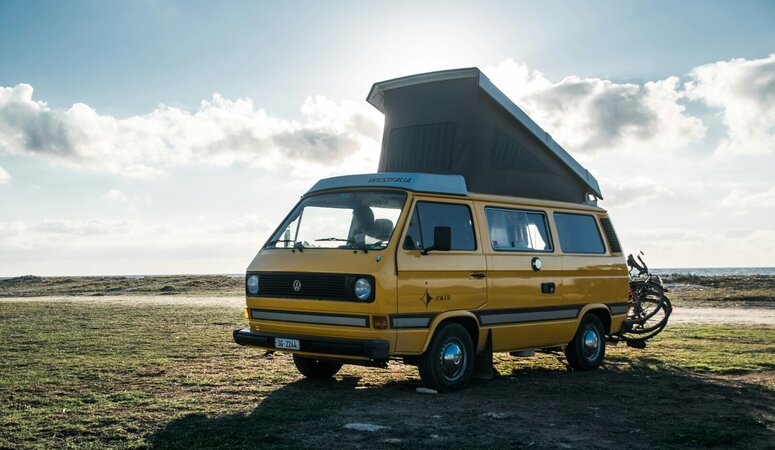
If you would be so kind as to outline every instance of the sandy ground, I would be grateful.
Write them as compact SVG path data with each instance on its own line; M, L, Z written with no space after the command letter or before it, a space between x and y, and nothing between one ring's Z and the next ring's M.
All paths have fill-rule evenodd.
M737 308L685 308L674 308L674 311L670 318L670 323L700 323L762 325L766 325L775 326L775 309L754 308L756 309Z
M112 303L125 305L129 304L140 306L147 304L187 305L232 307L236 309L244 308L244 297L206 297L184 296L142 296L132 295L130 296L61 296L39 297L14 297L0 298L0 302L84 302L106 304ZM684 307L675 307L669 323L696 323L762 325L775 326L775 309L767 308L712 308L700 307L696 308Z

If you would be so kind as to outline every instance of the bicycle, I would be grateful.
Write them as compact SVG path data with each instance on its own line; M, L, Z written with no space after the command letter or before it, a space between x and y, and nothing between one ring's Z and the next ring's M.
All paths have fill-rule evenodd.
M628 255L627 262L629 268L630 282L628 300L629 305L628 316L621 331L617 337L629 346L637 348L644 348L647 340L653 338L665 328L673 308L672 304L666 294L668 290L659 276L651 273L642 258L643 252L637 254L637 261L632 254Z

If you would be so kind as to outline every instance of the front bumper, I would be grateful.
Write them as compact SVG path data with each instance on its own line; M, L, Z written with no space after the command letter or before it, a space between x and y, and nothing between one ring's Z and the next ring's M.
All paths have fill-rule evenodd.
M275 350L274 340L276 337L298 339L300 343L300 352L324 355L335 357L347 357L366 358L373 361L387 361L389 353L389 342L385 340L360 340L310 336L291 335L260 332L254 332L248 329L238 329L233 331L234 342L241 345L254 346Z

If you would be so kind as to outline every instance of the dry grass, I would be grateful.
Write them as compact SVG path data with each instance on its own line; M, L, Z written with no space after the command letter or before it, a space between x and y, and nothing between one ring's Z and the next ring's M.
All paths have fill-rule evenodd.
M244 296L243 278L218 275L191 275L189 276L150 276L142 278L122 277L39 277L29 276L0 280L0 297L82 296L116 296L139 295L196 296ZM709 276L705 277L681 275L670 275L663 277L671 289L670 296L676 306L729 307L755 307L775 308L775 276Z
M560 355L542 354L529 360L500 355L495 363L500 376L494 381L475 384L457 394L422 396L413 391L420 384L416 369L394 363L386 370L346 366L334 381L313 382L300 378L287 354L264 355L262 351L233 344L230 330L243 324L234 308L179 305L131 305L34 301L22 303L0 303L0 447L50 448L129 447L187 448L220 447L431 447L650 447L713 446L767 447L775 445L773 426L775 387L775 328L735 328L720 326L671 327L646 350L612 347L604 369L588 373L570 372ZM349 422L366 422L390 427L372 434L343 429Z

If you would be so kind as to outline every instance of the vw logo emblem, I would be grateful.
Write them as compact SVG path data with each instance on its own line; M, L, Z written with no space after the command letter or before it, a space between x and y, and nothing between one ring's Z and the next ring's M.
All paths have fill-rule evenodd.
M292 287L295 292L299 292L301 289L301 284L300 280L294 280L292 284Z

